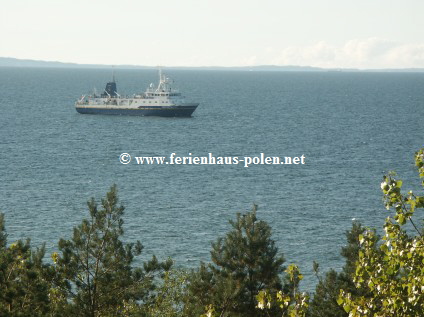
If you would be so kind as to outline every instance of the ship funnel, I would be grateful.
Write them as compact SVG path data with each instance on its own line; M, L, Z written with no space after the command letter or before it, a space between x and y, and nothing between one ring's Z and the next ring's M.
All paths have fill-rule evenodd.
M114 81L110 82L108 82L104 91L104 93L102 93L101 97L117 97L117 89L116 82Z

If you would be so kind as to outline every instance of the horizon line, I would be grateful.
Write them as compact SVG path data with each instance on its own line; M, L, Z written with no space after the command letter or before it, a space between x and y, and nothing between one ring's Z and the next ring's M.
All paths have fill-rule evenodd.
M220 66L222 65L214 66L209 65L197 66L186 66L182 65L174 66L158 65L154 66L148 65L126 64L103 64L83 63L45 60L22 58L8 57L0 56L0 63L0 67L25 67L25 65L4 65L1 60L11 60L11 63L16 62L47 64L60 64L64 66L83 67L95 67L99 68L103 67L142 68L156 68L160 67L171 68L195 68L193 69L210 68L230 69L239 68L245 69L254 68L289 68L308 69L318 71L322 70L325 71L329 70L334 71L394 71L411 70L424 72L424 67L386 68L366 68L344 67L325 67L306 65L284 65L266 64L230 66ZM55 67L61 66L59 65Z

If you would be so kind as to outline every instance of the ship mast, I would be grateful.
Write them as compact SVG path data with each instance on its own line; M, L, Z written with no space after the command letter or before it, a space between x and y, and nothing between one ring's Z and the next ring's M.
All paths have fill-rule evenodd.
M163 74L162 73L162 69L159 65L159 83L157 89L157 90L159 93L162 89L164 91L166 87L164 87L165 85L165 79Z

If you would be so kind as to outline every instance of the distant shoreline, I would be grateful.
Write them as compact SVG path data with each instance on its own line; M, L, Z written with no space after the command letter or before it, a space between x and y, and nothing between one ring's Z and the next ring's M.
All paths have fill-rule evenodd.
M410 68L388 69L367 69L345 68L323 68L308 66L301 66L289 65L285 66L269 65L259 65L255 66L163 66L167 69L186 70L223 70L227 71L231 70L246 71L258 71L301 72L400 72L419 73L424 72L424 68ZM34 68L71 68L76 69L80 68L89 69L94 69L111 68L112 66L118 69L157 69L157 66L127 65L117 65L95 64L83 64L54 61L46 61L26 59L20 59L8 57L0 57L0 67L11 67Z

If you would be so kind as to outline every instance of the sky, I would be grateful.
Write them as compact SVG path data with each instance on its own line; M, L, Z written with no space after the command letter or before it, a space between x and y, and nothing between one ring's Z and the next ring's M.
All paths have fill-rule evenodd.
M385 68L424 68L424 0L416 0L224 0L60 0L0 0L0 57L5 57L90 64L165 66L243 66L266 65L290 65L338 68L380 69Z

